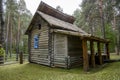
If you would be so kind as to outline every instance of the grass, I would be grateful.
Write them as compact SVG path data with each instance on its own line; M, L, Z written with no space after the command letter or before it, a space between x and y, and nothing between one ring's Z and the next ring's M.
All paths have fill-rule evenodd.
M6 62L16 61L16 54L12 54L11 58L9 54L6 61L5 59L5 63ZM28 60L28 54L24 54L23 56L23 60L26 61ZM19 61L19 56L18 59Z
M120 59L120 55L116 55L116 53L111 53L110 55L110 59L115 60L116 60Z
M120 80L120 62L115 62L113 63L108 63L101 66L98 66L98 67L94 69L90 69L90 71L86 73L83 71L82 67L78 68L70 69L70 70L58 68L52 68L45 66L43 66L35 64L30 63L26 63L19 65L21 64L14 64L10 65L0 66L0 80Z

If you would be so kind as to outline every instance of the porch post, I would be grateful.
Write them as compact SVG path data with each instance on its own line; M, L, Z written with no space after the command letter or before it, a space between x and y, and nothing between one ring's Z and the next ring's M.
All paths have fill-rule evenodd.
M88 40L84 39L82 41L83 54L83 67L84 71L88 71L89 69L89 63L87 50L87 41Z
M110 57L109 48L109 43L104 44L106 45L106 50L107 58L109 61Z
M91 57L91 61L92 67L96 68L95 67L95 60L94 47L94 42L92 41L90 41L90 45Z
M31 33L29 33L28 36L28 52L29 56L28 59L29 57L28 61L31 62Z
M103 64L101 51L100 42L97 42L97 46L98 50L99 62L101 66Z

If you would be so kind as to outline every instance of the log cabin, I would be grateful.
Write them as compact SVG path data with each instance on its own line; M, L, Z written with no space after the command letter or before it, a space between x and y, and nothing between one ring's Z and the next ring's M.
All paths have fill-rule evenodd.
M94 42L98 43L97 44L98 52L98 62L101 64L103 64L103 62L101 50L101 43L105 44L106 46L106 54L105 54L108 60L109 60L109 51L108 44L109 46L109 41L98 37L93 36L87 33L80 28L73 24L75 20L75 18L60 11L55 9L43 2L41 2L28 27L25 33L27 36L28 34L28 46L29 58L29 62L34 63L45 65L52 67L59 67L68 68L77 67L83 65L84 70L87 71L89 70L90 65L92 65L94 68L96 64L95 57L94 46ZM87 41L91 42L90 43L90 49L91 53L90 54L91 58L89 58L89 56L87 46ZM90 62L91 64L89 64Z

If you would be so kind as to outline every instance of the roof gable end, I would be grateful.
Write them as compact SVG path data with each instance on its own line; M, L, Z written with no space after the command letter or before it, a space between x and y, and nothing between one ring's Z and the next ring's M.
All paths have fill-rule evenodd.
M64 21L67 22L68 22L73 24L75 20L75 18L74 17L66 14L58 10L57 10L54 8L41 1L41 2L37 10L38 11L42 12L49 15Z

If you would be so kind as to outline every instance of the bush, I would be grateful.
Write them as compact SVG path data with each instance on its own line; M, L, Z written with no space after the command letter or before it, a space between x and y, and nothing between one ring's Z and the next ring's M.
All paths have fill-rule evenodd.
M0 51L0 56L4 56L5 54L5 52L3 48L1 48Z

